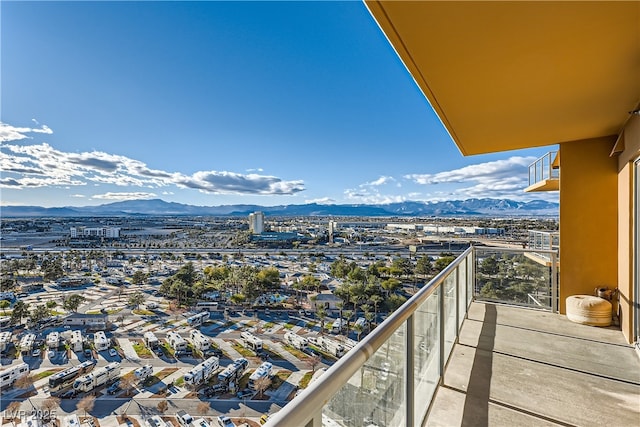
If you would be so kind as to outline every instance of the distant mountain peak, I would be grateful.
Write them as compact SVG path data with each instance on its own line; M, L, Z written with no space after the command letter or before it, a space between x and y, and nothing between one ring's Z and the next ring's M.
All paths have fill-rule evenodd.
M197 206L173 202L167 202L161 199L151 199L120 201L96 206L49 208L34 206L0 206L0 214L5 217L57 217L146 215L151 216L190 216L243 216L258 210L263 211L266 215L281 216L402 216L410 217L447 216L558 216L559 204L542 200L522 202L507 199L474 199L454 200L435 202L409 201L384 204L322 204L312 203L300 205L290 205L270 206L248 205Z

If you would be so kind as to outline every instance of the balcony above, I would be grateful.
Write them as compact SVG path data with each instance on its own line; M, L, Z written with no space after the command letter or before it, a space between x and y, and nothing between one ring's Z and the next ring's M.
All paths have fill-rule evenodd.
M560 159L559 152L556 151L552 151L539 158L529 166L529 185L524 192L555 191L559 191L560 169Z
M457 344L454 349L425 425L429 426L522 425L553 425L596 426L601 425L636 426L640 417L640 362L633 348L626 343L618 328L600 328L572 323L562 315L496 304L472 303Z

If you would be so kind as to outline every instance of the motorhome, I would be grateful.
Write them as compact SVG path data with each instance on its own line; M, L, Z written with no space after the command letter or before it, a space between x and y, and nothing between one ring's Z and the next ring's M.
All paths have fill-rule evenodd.
M197 330L192 330L190 334L191 341L195 349L204 352L208 351L211 347L211 342L210 338L206 336Z
M103 331L99 331L95 333L94 338L94 346L97 351L104 351L108 349L110 345L110 341L106 336L105 332Z
M4 388L13 385L17 379L18 379L29 374L29 365L26 363L22 363L0 370L0 388Z
M338 319L335 319L332 325L331 332L336 334L342 332L346 327L346 322L345 320L341 318L336 318Z
M243 342L244 346L256 352L263 350L263 341L259 338L255 336L251 333L247 331L243 331L240 336Z
M157 348L159 344L159 340L158 339L154 333L150 331L146 331L143 336L145 344L148 348L153 350Z
M20 350L22 353L26 353L30 352L33 348L36 339L36 335L31 333L27 333L27 334L23 336L20 342L19 347L20 345Z
M324 336L320 336L316 338L316 342L320 347L324 351L336 357L341 357L345 352L345 347L340 343L332 339L328 338Z
M97 369L92 372L77 379L73 384L73 389L77 391L82 391L86 392L91 391L98 387L103 385L112 380L117 379L120 375L121 371L120 362L112 362L105 366Z
M287 343L293 347L300 350L305 350L308 345L308 340L305 338L294 333L290 331L284 334L284 338Z
M264 362L252 373L249 379L248 387L252 389L257 390L260 386L260 380L271 377L273 372L273 367L272 363L268 362Z
M184 376L184 380L187 385L193 386L202 384L210 379L219 368L219 358L214 356L207 359L193 368L186 374Z
M194 315L187 318L187 324L191 326L195 326L202 325L205 321L209 319L210 315L208 311L203 311L199 313Z
M166 340L175 352L181 352L187 350L187 342L183 339L179 333L172 331L167 334Z
M96 363L96 360L89 360L82 363L76 366L70 367L54 374L49 377L48 383L50 388L58 387L93 369Z
M153 375L153 366L149 364L148 364L134 370L134 374L135 378L139 381L143 381L145 380L152 375Z
M11 341L12 337L12 333L7 331L3 332L0 332L0 352L3 352L7 350Z
M218 374L218 380L223 383L228 384L235 381L241 377L244 373L248 366L248 361L244 358L238 358L233 361L225 370Z
M71 347L71 350L75 352L81 352L83 349L83 341L82 332L79 330L74 330L71 335L70 343Z
M47 347L51 349L56 349L59 347L60 341L60 336L58 332L52 332L47 335L46 340Z

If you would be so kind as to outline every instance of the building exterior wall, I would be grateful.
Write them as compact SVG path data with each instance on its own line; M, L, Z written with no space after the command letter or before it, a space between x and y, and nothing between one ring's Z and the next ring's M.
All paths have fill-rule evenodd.
M602 138L564 143L560 145L561 161L560 199L560 234L561 238L560 273L560 312L566 314L566 298L572 295L581 294L593 295L596 287L616 287L618 283L618 182L617 159L609 157L616 138Z
M640 156L640 116L631 116L624 129L623 134L625 149L618 157L618 246L617 251L619 255L618 264L618 283L620 303L620 319L622 332L630 343L634 340L635 335L634 326L634 305L639 303L640 299L636 292L634 280L636 274L634 270L636 257L640 254L639 248L634 248L636 223L639 214L634 203L634 194L636 190L634 184L634 163Z

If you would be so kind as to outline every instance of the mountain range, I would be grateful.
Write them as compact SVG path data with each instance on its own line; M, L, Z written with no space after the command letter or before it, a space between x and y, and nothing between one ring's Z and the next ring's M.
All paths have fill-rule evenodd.
M342 204L338 205L309 203L310 204L269 206L249 205L198 206L164 201L160 199L123 201L95 206L46 208L37 206L0 206L0 216L5 217L75 217L98 216L245 216L252 212L259 211L271 216L369 216L373 217L394 216L420 217L429 216L512 216L541 217L558 216L560 204L541 200L522 202L505 199L493 199L485 198L436 202L424 202L412 201L384 204Z

